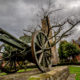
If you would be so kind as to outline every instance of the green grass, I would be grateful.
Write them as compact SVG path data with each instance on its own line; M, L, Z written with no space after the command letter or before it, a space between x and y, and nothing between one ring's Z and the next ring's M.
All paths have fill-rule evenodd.
M8 74L4 72L2 73L0 73L0 76L3 76Z
M31 71L33 69L31 68L28 69L24 70L26 69L21 69L18 71L16 72L20 72Z
M19 73L27 71L30 71L34 69L32 68L27 68L29 69L24 70L26 69L21 69L15 73L19 72L17 73ZM3 72L1 72L0 75L1 76L7 75L7 73Z
M74 66L69 66L70 73L72 74L76 74L76 80L80 80L80 67Z

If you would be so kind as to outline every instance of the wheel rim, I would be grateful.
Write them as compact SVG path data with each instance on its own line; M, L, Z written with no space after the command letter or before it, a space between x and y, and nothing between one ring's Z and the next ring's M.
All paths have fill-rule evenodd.
M1 69L3 72L10 73L14 73L18 71L16 59L16 58L15 56L13 60L13 57L9 56L10 57L6 56L8 57L3 57L2 60ZM3 53L6 54L8 53Z
M16 64L16 63L17 62L13 61L7 60L9 61L3 61L2 67L2 71L8 73L13 73L17 71L18 70Z
M40 32L37 32L33 35L32 40L32 54L36 64L37 64L38 68L43 72L49 71L50 70L52 65L51 56L51 50L49 40L48 42L47 38L43 32L39 31ZM49 48L50 48L50 49L49 50Z

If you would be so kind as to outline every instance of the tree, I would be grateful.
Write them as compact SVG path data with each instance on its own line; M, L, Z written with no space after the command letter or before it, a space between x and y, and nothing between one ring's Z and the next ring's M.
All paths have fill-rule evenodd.
M56 50L56 44L62 40L62 39L67 37L71 35L74 31L74 28L80 23L80 19L74 16L70 16L63 19L64 20L59 19L61 20L57 19L57 21L54 14L56 12L60 13L58 12L65 9L64 8L60 8L60 9L54 7L56 6L52 6L52 4L51 0L49 0L49 2L48 9L42 8L41 7L41 11L40 13L39 11L40 15L38 15L42 23L42 20L45 20L45 28L46 29L42 30L42 24L37 25L35 29L34 27L34 30L32 30L33 28L25 30L23 31L27 32L28 35L28 32L32 34L38 29L36 28L38 28L45 33L48 39L48 41L46 41L45 45L49 40L51 44L50 48L47 49L50 49L55 48ZM59 61L56 51L55 49L54 53L52 50L52 56L54 57L53 60L54 58L54 62L56 65ZM54 21L52 24L50 20L51 15L54 15L52 20L54 20ZM51 32L52 34L50 37ZM40 14L43 13L42 15ZM47 30L46 28L47 26Z
M60 10L63 10L64 8L60 8L60 9L54 9L55 5L52 4L51 0L49 0L49 2L48 2L48 8L47 9L41 8L41 10L43 14L41 15L41 12L39 12L40 13L40 15L37 16L40 16L41 19L45 19L46 20L46 24L48 26L47 36L49 41L50 40L56 37L56 41L53 41L53 43L51 47L55 46L58 42L61 41L61 39L65 38L65 37L67 37L73 33L74 30L72 29L77 26L80 23L80 19L77 18L76 17L72 18L71 16L67 17L64 20L60 22L57 21L57 23L55 24L52 23L52 25L50 24L50 22L49 22L49 17L54 14L56 11L59 12ZM35 32L37 29L36 28L39 27L40 28L40 31L42 29L41 25L37 25L37 27L36 28L34 28L34 30L31 31L31 29L28 30L23 30L27 32L30 32L31 33ZM51 30L53 31L53 36L52 37L49 37L49 35ZM66 24L69 24L66 26ZM54 18L53 18L54 21ZM69 26L67 27L67 26ZM33 29L33 28L32 28Z
M78 55L80 52L80 48L76 45L72 43L70 43L66 41L64 41L60 42L60 43L58 51L60 59L63 60L65 59L66 60L70 57L72 57L74 59L76 55Z
M61 60L65 59L64 52L63 51L64 45L68 42L66 41L61 41L59 45L58 51L59 55L59 57Z

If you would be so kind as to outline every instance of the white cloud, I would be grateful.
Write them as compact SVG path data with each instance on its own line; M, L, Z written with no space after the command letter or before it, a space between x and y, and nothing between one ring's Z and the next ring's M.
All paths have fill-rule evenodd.
M77 31L80 31L80 25L77 26Z
M78 9L80 6L80 0L57 0L56 3L58 7L63 7L67 10L72 9Z
M74 1L68 4L70 5L66 6L71 9L77 8L80 7L80 0L78 1Z

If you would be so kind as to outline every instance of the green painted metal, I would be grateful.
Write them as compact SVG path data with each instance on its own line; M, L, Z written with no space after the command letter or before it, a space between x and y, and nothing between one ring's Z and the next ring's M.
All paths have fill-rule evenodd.
M8 38L4 35L0 35L0 41L2 41L9 44L21 49L24 49L22 45L21 45L17 42L9 38Z
M17 67L16 64L20 65L19 64L19 61L22 61L24 64L25 60L32 61L31 52L31 46L30 46L23 40L15 38L15 37L6 31L0 28L0 41L1 41L15 48L17 48L13 51L8 51L10 52L7 51L2 54L4 55L8 55L6 56L2 56L2 64L3 64L5 65L1 67L1 70L7 73L12 73L17 71Z
M27 44L27 43L21 40L16 38L4 30L0 28L0 35L1 33L0 37L0 41L4 42L8 44L10 44L10 45L23 50L23 49L31 47Z

